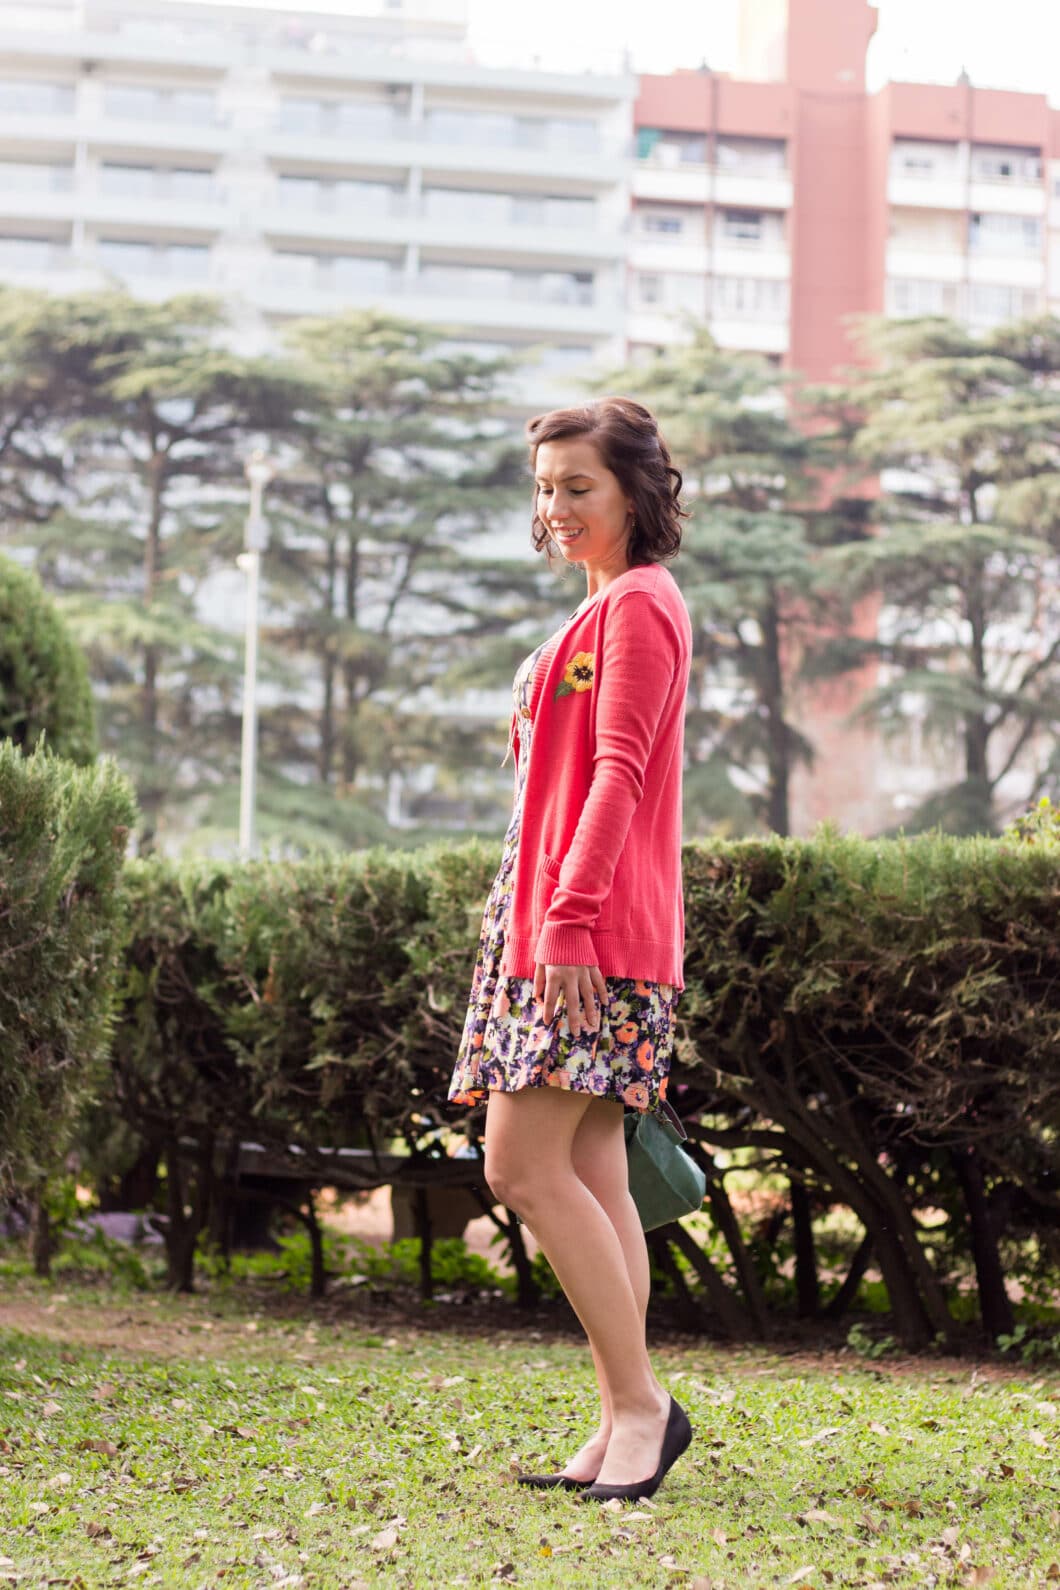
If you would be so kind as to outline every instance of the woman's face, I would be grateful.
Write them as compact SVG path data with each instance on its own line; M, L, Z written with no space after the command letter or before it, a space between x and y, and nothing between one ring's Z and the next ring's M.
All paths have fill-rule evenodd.
M535 467L537 514L568 562L592 572L622 573L628 566L627 549L633 518L633 502L624 495L616 477L605 465L595 445L586 437L574 437L541 443L537 451Z

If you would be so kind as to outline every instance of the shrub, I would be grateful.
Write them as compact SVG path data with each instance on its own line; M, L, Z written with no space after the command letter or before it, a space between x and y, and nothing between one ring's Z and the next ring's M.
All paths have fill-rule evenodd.
M110 1036L112 1001L120 941L120 911L116 885L135 806L131 786L110 761L85 770L41 751L26 758L10 741L0 745L0 1118L5 1126L0 1142L0 1189L37 1183L58 1163L68 1144L76 1113L95 1088Z
M51 752L84 766L94 760L97 750L93 705L86 663L50 598L45 593L36 575L6 558L0 557L0 740L8 739L27 752L35 748L43 735Z

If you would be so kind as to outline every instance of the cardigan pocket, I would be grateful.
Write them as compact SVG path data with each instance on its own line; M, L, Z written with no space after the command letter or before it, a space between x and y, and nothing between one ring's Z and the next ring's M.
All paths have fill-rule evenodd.
M562 863L544 852L535 880L533 897L535 927L539 929L548 911L559 880ZM599 916L592 926L595 931L606 931L611 927L612 909L610 897L603 903Z

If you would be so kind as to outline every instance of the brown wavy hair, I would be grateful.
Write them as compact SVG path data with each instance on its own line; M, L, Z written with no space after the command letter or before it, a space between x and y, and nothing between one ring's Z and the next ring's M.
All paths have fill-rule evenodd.
M681 472L672 464L670 453L651 412L635 400L621 396L604 396L578 406L550 411L532 418L525 427L532 467L536 465L537 450L542 443L580 436L590 439L634 506L634 523L627 554L631 566L655 563L677 556L682 538L681 519L689 516L678 500L683 484ZM534 489L531 534L534 551L545 551L550 563L555 553L555 543L538 514Z

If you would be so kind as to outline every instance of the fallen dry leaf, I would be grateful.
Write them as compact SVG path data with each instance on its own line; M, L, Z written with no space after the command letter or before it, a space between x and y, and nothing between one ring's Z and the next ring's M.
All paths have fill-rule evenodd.
M50 1417L62 1412L61 1405L56 1401L49 1399L43 1405L41 1411L43 1417Z
M799 1523L811 1522L824 1523L834 1527L841 1527L841 1521L833 1515L822 1509L812 1508L796 1516Z
M91 1450L110 1457L116 1456L118 1452L117 1446L112 1442L103 1438L85 1438L78 1442L78 1450Z
M842 1427L826 1427L814 1433L811 1437L801 1439L797 1444L801 1447L807 1447L837 1434L842 1433Z
M372 1540L371 1545L372 1550L385 1551L396 1545L398 1538L398 1531L395 1527L391 1526L378 1533Z

